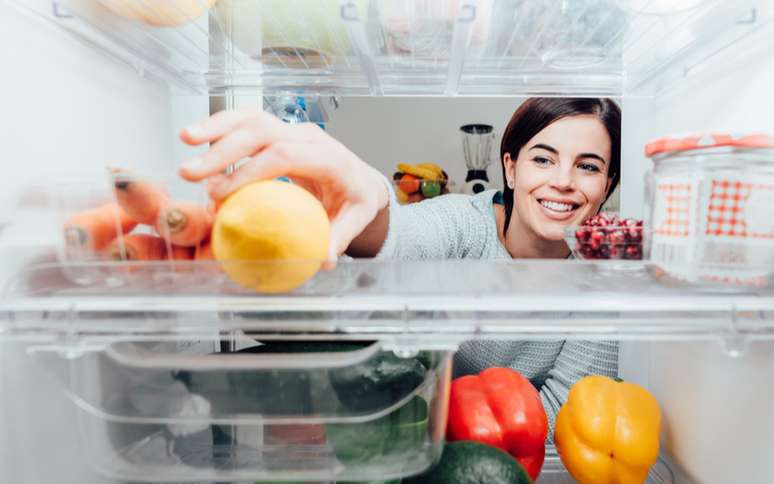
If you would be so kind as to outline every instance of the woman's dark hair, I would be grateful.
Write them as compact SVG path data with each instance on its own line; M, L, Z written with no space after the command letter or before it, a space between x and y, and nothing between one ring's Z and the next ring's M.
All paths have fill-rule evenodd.
M581 115L595 115L605 127L611 139L611 158L608 170L608 177L612 180L605 198L605 203L620 181L621 119L621 111L617 104L610 99L586 98L528 98L514 113L503 134L500 151L500 159L503 170L505 221L504 230L507 231L510 222L514 201L514 192L508 185L505 166L503 159L507 152L515 162L522 147L539 132L555 121L567 117Z

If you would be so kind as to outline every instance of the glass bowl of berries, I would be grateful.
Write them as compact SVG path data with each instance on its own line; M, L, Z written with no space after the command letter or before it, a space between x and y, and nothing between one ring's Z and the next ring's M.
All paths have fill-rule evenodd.
M565 240L575 258L585 260L639 261L646 259L649 236L641 220L619 218L617 215L603 213L599 213L587 219L579 226L573 226L565 228Z

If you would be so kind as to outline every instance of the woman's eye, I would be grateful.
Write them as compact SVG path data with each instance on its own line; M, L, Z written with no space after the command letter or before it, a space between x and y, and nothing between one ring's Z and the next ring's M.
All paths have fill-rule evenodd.
M539 165L547 165L551 163L551 160L547 158L538 156L533 158L533 162L534 162Z
M596 173L601 171L599 167L594 164L588 163L581 163L579 166L582 170L590 172Z

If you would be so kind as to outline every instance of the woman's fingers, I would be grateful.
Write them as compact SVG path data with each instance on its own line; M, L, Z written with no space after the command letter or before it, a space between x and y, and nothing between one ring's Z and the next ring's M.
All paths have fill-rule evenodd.
M373 192L373 188L381 184L380 179L372 174L373 169L364 164L352 153L313 124L287 125L271 115L254 110L220 112L194 126L184 129L181 133L181 139L192 146L210 143L209 149L198 157L182 165L179 171L182 177L191 181L207 179L209 196L216 201L223 199L242 187L255 181L287 176L306 188L322 202L331 218L331 238L325 267L333 267L337 258L376 216L382 196ZM233 173L226 175L225 169L246 159Z
M238 125L240 117L226 117L222 122L223 126L217 125L212 132L220 136L216 139L210 140L213 144L206 152L196 158L188 161L181 166L179 172L182 177L190 181L198 181L225 171L227 167L256 154L275 143L304 143L314 139L318 134L316 130L303 125L288 125L267 114L262 114L246 120L242 119L242 124ZM233 128L233 131L222 133L220 129Z
M209 194L212 199L221 200L242 187L257 180L273 179L277 177L297 175L305 179L313 179L324 182L333 178L343 183L346 176L340 176L335 174L346 172L346 167L339 163L334 164L320 160L339 159L340 157L321 154L320 150L326 148L317 145L298 143L274 144L259 153L229 176L218 175L209 180ZM335 261L338 255L344 252L351 242L376 215L376 207L370 207L365 203L356 199L349 199L344 205L336 207L336 213L331 222L331 241L328 257L329 261ZM346 187L342 186L337 191L346 191Z
M217 183L210 183L209 192L210 197L216 200L222 200L240 188L254 181L271 179L287 175L289 168L287 161L281 157L277 155L275 151L270 149L262 152L257 155L249 162L239 167L235 172L228 176L224 177Z
M237 129L252 120L270 115L264 113L256 108L235 110L221 111L198 123L189 126L183 129L180 133L181 140L187 144L194 146L213 141L219 139L228 133Z
M190 181L198 181L224 172L227 167L236 163L259 152L280 136L275 127L268 127L260 132L252 127L244 126L220 139L205 152L198 157L183 164L180 168L179 172L182 177Z
M283 176L291 177L296 174L307 178L314 177L326 178L341 169L341 167L317 161L318 159L315 155L320 151L317 146L300 143L275 143L257 154L250 161L239 167L235 172L210 186L210 196L217 200L222 199L242 187L254 181L271 179Z

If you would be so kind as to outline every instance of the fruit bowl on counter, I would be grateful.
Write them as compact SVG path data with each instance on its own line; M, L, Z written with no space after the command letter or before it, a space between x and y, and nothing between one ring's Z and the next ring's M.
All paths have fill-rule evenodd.
M648 233L641 220L619 218L617 215L612 214L600 213L586 220L580 226L570 226L565 229L565 240L575 258L583 260L624 260L639 261L647 259Z
M398 163L398 170L393 175L393 181L396 193L399 203L404 204L419 202L423 200L446 194L450 192L450 187L454 185L449 180L448 174L436 164L432 163L421 163L412 165L405 163Z

